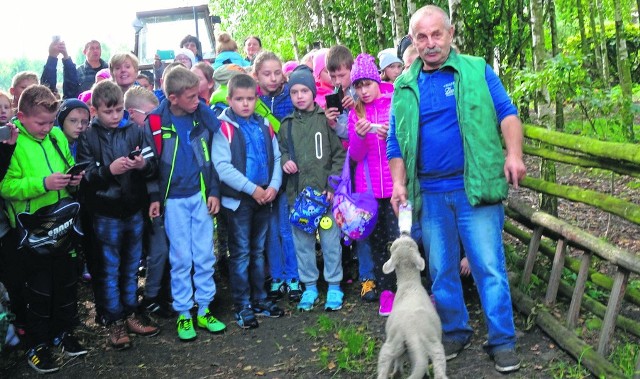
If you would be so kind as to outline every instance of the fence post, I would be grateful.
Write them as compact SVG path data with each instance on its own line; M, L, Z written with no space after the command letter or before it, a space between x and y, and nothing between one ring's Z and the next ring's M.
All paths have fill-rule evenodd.
M614 332L616 319L621 307L630 272L619 265L615 275L614 282L609 299L598 344L598 352L605 357L608 353L610 340Z
M592 256L592 253L587 251L583 254L579 270L568 313L567 314L567 327L572 330L576 327L583 295L588 277L590 264Z
M530 242L527 256L524 269L520 284L520 286L523 291L530 281L537 253L539 248L544 227L538 225L534 230Z
M545 303L548 307L555 303L560 282L564 266L566 246L566 239L560 238L557 243L556 250L553 261L552 270L550 275L549 282L545 298Z

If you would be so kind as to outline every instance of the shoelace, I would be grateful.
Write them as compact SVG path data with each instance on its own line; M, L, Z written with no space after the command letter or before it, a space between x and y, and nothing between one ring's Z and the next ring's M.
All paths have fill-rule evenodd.
M361 296L363 296L367 293L374 290L375 286L375 283L371 280L366 280L368 281L364 281L362 284Z
M186 318L178 321L178 328L181 329L186 330L191 329L193 328L192 323L192 319L188 318Z

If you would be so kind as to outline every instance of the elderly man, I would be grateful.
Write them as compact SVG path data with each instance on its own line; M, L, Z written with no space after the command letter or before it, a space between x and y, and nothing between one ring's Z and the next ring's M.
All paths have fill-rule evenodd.
M86 59L82 65L77 66L78 77L80 85L79 91L82 92L89 90L95 82L95 74L102 69L108 68L108 63L101 59L101 43L95 40L91 40L85 44L83 52Z
M424 246L429 255L429 266L437 310L442 321L444 348L448 360L454 358L470 344L472 333L459 277L460 243L464 248L478 289L488 328L488 339L483 348L495 362L495 369L503 373L518 370L521 362L515 352L516 338L501 235L504 219L503 201L507 196L509 182L516 188L526 172L522 157L522 127L516 110L499 79L482 58L459 54L451 48L454 32L447 14L440 8L430 5L419 9L410 19L410 36L419 56L409 69L396 80L387 150L393 181L392 203L396 212L399 205L410 201L422 228ZM506 160L501 147L499 127L505 140Z

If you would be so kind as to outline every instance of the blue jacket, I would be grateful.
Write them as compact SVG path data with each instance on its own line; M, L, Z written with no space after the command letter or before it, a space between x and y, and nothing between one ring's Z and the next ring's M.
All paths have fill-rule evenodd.
M221 65L232 63L230 64L235 64L241 67L246 67L250 66L250 62L246 61L240 54L234 51L223 51L217 55L213 64L214 70L218 69Z
M213 112L202 100L193 115L194 126L190 132L190 142L200 169L201 190L205 199L212 196L219 198L220 194L219 179L211 159L211 147L214 133L218 131L220 125ZM175 157L180 141L171 120L170 103L166 98L157 108L153 110L151 114L159 114L161 118L162 150L160 154L156 153L159 158L159 193L150 193L150 202L159 201L164 202L167 198L174 168ZM147 118L145 127L150 131L149 118Z
M271 111L278 120L281 121L289 114L293 113L294 108L289 91L289 86L286 82L282 91L278 94L274 96L265 95L265 94L260 95L260 99L268 106L269 106Z
M95 82L95 76L97 72L103 69L108 68L108 64L104 60L100 59L100 66L97 68L93 68L89 63L85 61L82 65L77 65L78 80L80 88L79 89L79 93L89 90Z
M77 69L71 58L62 59L63 67L63 92L62 97L63 99L72 98L77 98L80 93L80 88ZM42 85L47 86L52 92L57 93L57 68L58 58L49 56L43 70L40 81Z

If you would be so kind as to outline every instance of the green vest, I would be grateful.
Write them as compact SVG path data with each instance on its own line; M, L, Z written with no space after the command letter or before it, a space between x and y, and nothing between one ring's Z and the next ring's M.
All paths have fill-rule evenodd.
M504 173L504 158L496 112L485 77L486 62L481 58L458 54L452 50L449 56L441 68L448 67L454 70L455 93L458 123L463 141L465 166L464 171L465 192L471 205L489 204L499 202L506 198L508 191L508 186ZM396 134L407 172L407 188L409 199L413 203L414 217L418 216L422 206L416 161L418 150L420 121L419 117L420 101L420 92L417 85L417 78L421 71L423 63L420 59L416 59L409 70L396 79L394 96L392 104L395 116Z

